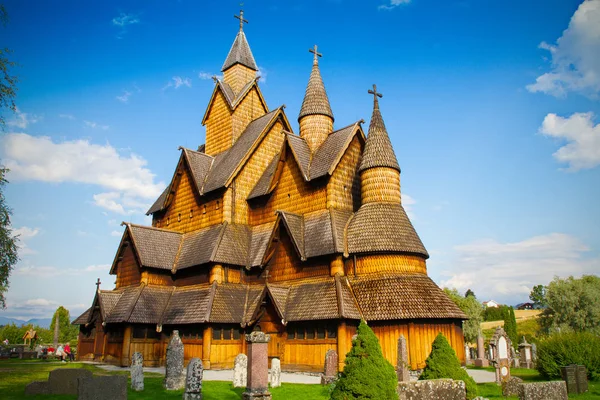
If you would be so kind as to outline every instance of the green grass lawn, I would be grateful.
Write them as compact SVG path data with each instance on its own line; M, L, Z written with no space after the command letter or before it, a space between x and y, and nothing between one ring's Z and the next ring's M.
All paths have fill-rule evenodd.
M59 368L83 368L91 370L95 375L113 375L124 374L128 376L128 372L108 372L93 365L78 363L60 363L37 360L1 360L0 365L0 397L4 400L23 399L25 386L32 381L41 380L47 380L51 370ZM283 383L281 387L270 389L274 400L312 399L319 400L329 398L328 387L319 385L312 385ZM162 388L163 376L159 374L145 373L145 389L142 393L129 390L128 399L181 399L183 391L167 391ZM203 399L208 400L238 400L242 398L243 388L233 388L231 382L215 381L204 381L203 386ZM27 399L46 399L59 400L76 399L76 396L28 396Z

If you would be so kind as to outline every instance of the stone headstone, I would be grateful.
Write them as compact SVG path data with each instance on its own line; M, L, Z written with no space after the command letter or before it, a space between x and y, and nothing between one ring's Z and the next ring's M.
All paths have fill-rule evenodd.
M280 360L277 358L273 358L271 361L271 366L270 383L271 387L280 387L281 385L281 367Z
M236 356L234 363L233 387L246 387L247 383L247 355L241 353Z
M537 362L537 345L534 343L531 344L532 358L532 362L535 363Z
M397 364L396 369L397 377L399 382L406 382L410 381L410 376L408 366L408 357L407 342L405 337L402 334L398 340L397 347Z
M131 386L132 390L137 391L144 391L144 384L143 361L143 355L139 352L135 352L132 357L132 361L130 371L131 382Z
M243 394L243 400L257 399L268 400L272 399L271 395L268 389L268 344L271 336L260 331L255 331L244 336L248 344L247 388Z
M515 351L514 347L511 346L510 350L511 352L512 364L510 365L514 368L519 368L520 366L520 360L518 356L516 351Z
M78 378L91 378L93 375L91 371L84 369L76 369L66 368L64 369L57 369L50 371L48 382L51 393L54 394L77 395L78 391Z
M123 375L111 375L109 376L102 376L82 378L78 378L78 400L127 400L127 377Z
M397 392L399 396L399 400L430 400L434 399L455 400L464 400L466 397L466 387L464 381L448 379L436 379L434 380L427 380L408 382L399 382Z
M192 358L189 363L187 369L186 384L185 391L183 396L183 400L202 400L202 390L203 370L204 372L202 361L198 358Z
M25 394L26 396L31 395L47 395L52 394L50 390L50 387L47 381L36 381L29 383L25 388Z
M500 384L508 380L511 376L510 371L512 360L511 352L512 342L502 327L498 327L490 341L491 359L496 369L496 383Z
M185 383L185 378L183 373L184 357L184 349L183 344L179 336L178 330L174 330L167 348L166 355L166 372L163 387L167 390L178 390L183 388Z
M519 345L520 363L521 367L530 369L533 368L532 345L527 342L523 335L522 341Z
M488 361L485 357L484 337L483 336L481 332L480 332L477 339L477 357L474 362L475 366L480 367L486 367L489 365Z
M561 374L563 381L565 381L568 394L578 394L586 392L588 389L587 374L587 370L585 366L581 365L572 364L561 368Z
M568 400L568 397L566 385L564 381L554 381L550 382L523 383L519 385L519 400Z
M338 355L336 351L330 348L326 353L325 357L324 372L321 376L321 384L326 385L331 383L337 379L338 365Z
M502 383L502 392L503 396L507 397L510 396L518 396L519 392L519 387L523 382L524 381L520 378L512 376L512 377Z

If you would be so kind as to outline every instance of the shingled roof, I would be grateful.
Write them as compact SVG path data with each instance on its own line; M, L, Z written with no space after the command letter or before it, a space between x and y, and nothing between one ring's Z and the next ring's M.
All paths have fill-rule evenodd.
M259 99L261 102L264 109L268 111L268 107L263 97L261 92L258 88L258 83L259 77L254 78L244 85L238 93L236 94L229 84L222 80L215 78L215 86L211 95L209 102L202 120L202 124L205 125L207 119L210 113L211 106L215 100L218 93L221 92L228 106L231 111L235 110L242 101L250 92L252 88L256 87Z
M401 204L391 203L368 203L362 205L359 210L355 213L348 224L346 238L346 255L360 253L394 252L418 254L426 258L430 257Z
M224 71L236 64L240 64L258 72L258 68L251 51L245 35L241 28L236 37L221 70Z
M304 99L301 108L298 119L299 120L308 115L318 114L328 116L333 119L334 119L329 102L328 98L318 66L318 54L315 50L313 65L310 77L307 86Z
M364 150L359 169L359 173L367 169L377 167L389 167L401 171L380 111L377 96L375 94L374 106Z

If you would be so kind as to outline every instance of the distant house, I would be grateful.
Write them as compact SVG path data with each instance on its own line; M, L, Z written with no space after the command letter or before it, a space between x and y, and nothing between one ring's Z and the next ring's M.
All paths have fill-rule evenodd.
M494 300L491 300L483 302L483 305L488 308L492 307L494 308L498 308L500 304L494 301Z
M528 302L524 302L526 303L521 303L516 305L516 309L519 310L532 310L536 307L534 307L534 303Z

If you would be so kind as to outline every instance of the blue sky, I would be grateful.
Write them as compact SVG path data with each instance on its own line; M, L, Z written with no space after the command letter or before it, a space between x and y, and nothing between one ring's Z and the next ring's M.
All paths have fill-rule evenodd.
M456 1L410 0L340 1L245 2L246 34L262 75L261 88L270 108L285 104L288 117L295 124L312 64L312 55L306 51L316 43L323 54L320 66L338 129L363 117L367 130L373 99L366 93L374 82L384 95L380 107L401 166L404 203L430 255L429 274L439 285L474 290L479 298L515 304L526 300L533 284L547 283L554 277L600 272L600 51L600 0ZM193 148L205 141L201 120L214 85L209 76L218 74L237 31L239 2L151 1L105 2L8 0L5 4L11 20L2 31L2 45L12 49L19 81L16 115L5 114L8 128L0 139L0 159L11 171L5 197L14 210L13 227L21 236L21 260L13 272L4 316L27 318L49 316L59 304L68 307L74 317L90 305L97 276L103 281L102 289L113 288L114 277L107 275L122 232L121 221L149 224L144 212L169 181L179 156L178 146Z

